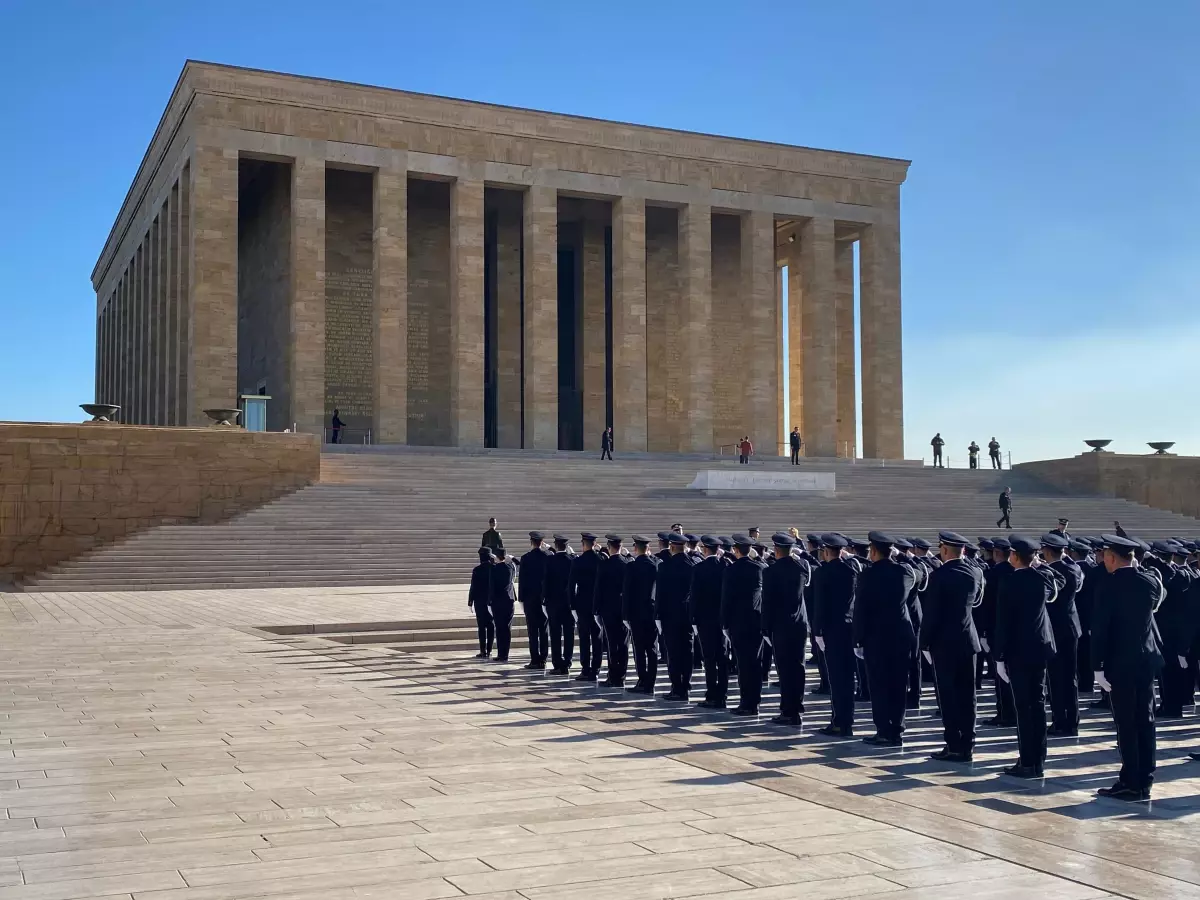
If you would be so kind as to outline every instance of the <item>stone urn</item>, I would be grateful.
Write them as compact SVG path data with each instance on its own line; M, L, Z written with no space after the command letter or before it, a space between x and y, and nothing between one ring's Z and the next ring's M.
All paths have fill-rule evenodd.
M117 405L96 403L90 403L88 404L80 404L80 408L86 413L93 417L87 422L106 423L115 422L116 414L120 411L121 407Z
M241 415L241 410L237 408L229 409L225 408L204 409L205 414L213 421L213 427L236 427L236 420Z
M1092 452L1101 452L1112 442L1111 439L1094 439L1084 441L1088 447L1092 448Z
M1156 451L1155 455L1166 455L1168 450L1173 447L1175 442L1172 441L1168 442L1148 442L1147 446Z

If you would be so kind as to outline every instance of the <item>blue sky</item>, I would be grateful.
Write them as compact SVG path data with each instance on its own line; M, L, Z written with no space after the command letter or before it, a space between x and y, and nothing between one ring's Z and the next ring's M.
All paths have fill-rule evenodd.
M954 460L969 441L997 436L1015 460L1073 454L1084 437L1113 437L1114 448L1140 453L1146 440L1175 439L1181 452L1200 453L1200 427L1188 395L1200 371L1200 3L1180 2L834 3L475 3L252 3L69 2L0 2L0 167L0 319L8 336L0 360L0 419L73 420L92 393L94 296L87 278L185 59L191 57L599 117L913 159L902 202L907 455L928 455L928 439L939 429Z

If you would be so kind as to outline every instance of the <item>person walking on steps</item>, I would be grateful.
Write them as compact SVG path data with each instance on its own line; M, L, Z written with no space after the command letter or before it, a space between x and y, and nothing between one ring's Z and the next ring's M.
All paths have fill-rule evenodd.
M1010 517L1012 509L1012 492L1011 487L1006 487L999 496L999 507L1001 515L997 522L997 527L1004 527L1011 530L1012 526L1010 521Z
M943 449L945 442L940 433L935 434L931 441L931 445L933 453L933 463L934 467L944 467L943 458Z
M606 458L611 461L613 459L612 455L613 443L613 431L611 426L608 426L603 433L601 441L602 447L602 452L601 459L604 460Z
M792 465L799 465L799 455L802 444L801 437L797 426L792 429L789 438L791 462Z
M992 468L997 469L1002 469L1000 454L1000 445L994 435L989 442L988 447Z

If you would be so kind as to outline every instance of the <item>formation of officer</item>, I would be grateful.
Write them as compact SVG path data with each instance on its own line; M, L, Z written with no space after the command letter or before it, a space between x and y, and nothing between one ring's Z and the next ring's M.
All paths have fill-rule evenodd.
M633 534L629 551L621 535L583 532L578 554L565 534L529 533L530 549L516 561L493 538L471 573L468 602L476 616L480 658L508 659L515 602L523 603L530 640L529 669L545 669L549 657L554 675L570 675L578 635L581 682L597 683L606 658L605 686L653 696L663 656L671 686L662 700L689 702L695 666L704 670L703 710L728 710L730 678L736 673L739 701L732 715L757 716L772 664L778 676L779 710L771 723L793 729L802 727L808 664L817 664L822 681L813 692L830 694L830 720L818 733L835 739L855 737L856 701L868 702L874 731L861 740L883 748L903 745L907 710L920 705L920 685L932 681L945 743L932 757L944 762L972 763L977 737L977 700L985 669L994 677L998 715L982 725L1017 728L1018 758L1004 773L1023 778L1044 777L1048 738L1079 734L1079 695L1098 685L1115 721L1122 764L1118 781L1098 793L1124 800L1148 800L1155 770L1155 718L1175 718L1194 702L1200 644L1200 543L1177 539L1144 543L1124 533L1072 538L1065 519L1037 540L1015 534L974 542L953 531L940 531L937 543L872 530L864 542L838 533L809 534L805 543L794 528L763 541L756 527L732 536L683 534L681 522L658 535L658 552L651 552L652 538ZM638 678L625 687L631 642Z

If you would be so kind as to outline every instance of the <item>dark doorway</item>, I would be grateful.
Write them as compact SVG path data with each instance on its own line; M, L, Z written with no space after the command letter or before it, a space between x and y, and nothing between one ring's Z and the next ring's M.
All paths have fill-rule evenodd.
M583 450L583 398L581 374L579 370L579 350L581 323L579 312L580 285L581 231L578 222L559 222L557 311L558 315L558 408L559 432L558 445L560 449Z

